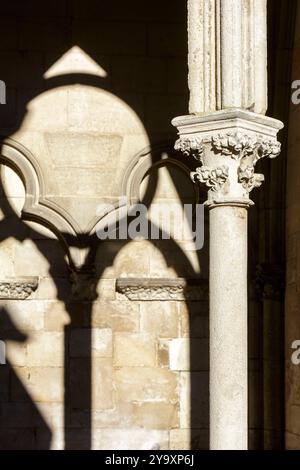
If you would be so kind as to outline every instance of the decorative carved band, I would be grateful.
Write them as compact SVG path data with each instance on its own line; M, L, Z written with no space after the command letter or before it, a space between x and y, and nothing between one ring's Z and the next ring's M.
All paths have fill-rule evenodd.
M151 278L147 279L137 278L119 278L116 282L116 291L121 294L125 295L129 300L138 301L153 301L157 300L162 301L175 301L194 300L199 301L208 299L208 281L203 279L189 279L179 278L175 279L163 278Z
M37 289L39 280L38 277L27 277L29 278L15 279L10 279L0 280L0 299L21 300L25 300Z

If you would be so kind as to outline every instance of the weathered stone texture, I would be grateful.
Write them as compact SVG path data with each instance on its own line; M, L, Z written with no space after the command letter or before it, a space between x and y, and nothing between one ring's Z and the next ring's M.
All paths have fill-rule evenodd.
M7 83L7 106L1 108L0 131L25 146L41 173L28 179L21 168L18 175L6 165L1 165L0 221L1 225L0 281L10 278L17 282L27 276L37 278L37 288L20 300L7 297L0 301L0 339L6 342L7 365L0 365L0 448L15 449L87 449L148 449L189 448L190 440L184 428L191 412L187 397L190 377L182 380L181 371L188 374L190 363L206 377L207 343L207 296L205 290L203 303L192 300L185 307L185 292L172 301L168 291L164 300L132 301L116 291L116 279L196 277L206 269L200 265L197 253L187 251L183 242L107 241L98 244L92 275L71 272L64 248L52 230L68 237L73 258L82 265L87 252L76 248L76 234L91 230L99 203L116 202L124 187L124 172L144 148L164 140L167 150L159 153L173 156L169 143L175 134L170 122L174 116L187 111L186 48L185 6L181 0L172 0L171 5L157 0L150 2L132 1L134 7L128 8L123 0L102 5L93 0L68 2L64 0L51 2L43 10L39 1L19 2L13 1L4 5L0 22L0 41L1 79ZM152 201L175 202L194 201L196 194L187 171L183 172L179 164L173 167L162 165L148 172L137 191L148 197L148 188L154 191ZM71 76L46 78L44 74L75 44L104 70L103 76ZM26 210L37 210L37 199L42 196L46 197L38 209L43 210L47 201L62 209L58 220L42 213L46 228L39 223L39 212L32 222L26 222L21 214L26 198ZM200 362L189 353L188 342L189 334L200 339ZM200 392L198 415L206 416L207 399L205 390ZM33 189L38 179L40 185L35 195ZM62 219L71 223L60 226ZM147 152L151 164L152 153Z

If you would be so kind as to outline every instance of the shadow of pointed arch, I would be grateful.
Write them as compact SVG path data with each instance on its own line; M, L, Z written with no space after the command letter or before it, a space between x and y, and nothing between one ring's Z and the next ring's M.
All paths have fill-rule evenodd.
M87 449L91 447L91 365L90 356L91 330L92 326L91 321L93 302L99 294L96 289L97 283L102 276L105 268L101 267L97 271L94 265L95 253L102 245L89 228L75 237L63 228L61 233L55 232L68 256L68 260L65 264L65 269L71 273L72 284L66 286L57 276L55 268L56 258L36 240L40 236L32 230L28 230L27 226L10 212L10 217L14 218L14 227L13 232L9 234L9 224L5 220L0 222L0 227L5 227L5 236L12 236L21 241L32 239L40 252L49 263L49 272L55 284L57 291L57 298L63 302L71 318L71 324L66 326L65 345L66 356L65 361L65 448L71 448L75 446ZM119 90L115 93L115 84L98 78L72 74L72 75L57 77L41 84L37 89L29 92L27 102L47 90L56 89L61 86L80 83L90 86L99 87L115 94L135 110L144 123L143 113L139 107L135 105L126 92ZM67 356L70 348L70 337L73 328L77 328L80 324L84 324L84 328L88 330L85 341L85 358L80 363L80 368L84 373L84 379L70 383L70 376L76 373L75 361L71 362ZM189 266L189 260L175 242L171 240L169 244L170 251L164 254L170 267L182 275L184 274L179 261L182 260L182 264ZM73 411L79 410L71 399L77 386L80 390L81 383L87 384L82 393L82 400L80 406L86 417L82 431L78 431L76 420ZM151 171L149 183L146 189L145 201L150 205L157 185L157 174ZM70 262L71 257L68 253L68 246L77 249L87 248L78 264ZM27 214L28 218L51 229L48 219L38 214L34 216ZM26 114L26 105L20 111L15 128L19 128ZM106 255L106 265L112 265L116 255L114 250ZM145 126L150 138L150 145L153 146L150 128L146 122ZM2 200L3 204L9 214L9 201ZM67 50L70 45L62 50L56 54L56 59ZM123 86L128 78L122 76ZM94 54L87 48L86 49L93 58ZM59 250L59 256L63 258L63 253ZM6 135L12 134L11 128ZM157 72L151 70L150 75ZM172 249L176 254L171 255ZM180 195L180 186L177 191ZM32 73L38 73L32 69ZM26 215L24 210L24 220ZM192 416L196 415L192 412Z
M91 329L91 318L93 302L97 296L95 288L105 269L113 264L116 254L115 250L109 251L110 257L105 256L105 264L96 274L93 267L95 260L95 254L97 250L101 251L103 243L99 241L95 234L84 234L84 239L89 251L82 269L73 270L73 288L71 287L67 296L65 289L57 282L57 297L64 302L71 318L71 324L65 327L65 350L69 351L71 332L78 327L78 316L82 318L83 311L85 316L84 323L86 330L86 356L90 355ZM81 448L90 448L91 443L89 435L91 424L91 403L87 403L90 399L89 386L87 377L91 377L90 360L84 360L84 367L82 363L80 369L84 373L84 377L78 376L78 368L71 364L79 362L74 358L69 361L69 357L65 363L65 391L66 395L65 410L66 448L74 448L74 442ZM169 254L173 252L173 258L168 259L167 252L162 251L168 265L176 271L178 276L184 276L185 274L175 260L180 261L185 265L189 265L189 260L174 240L166 240ZM85 425L84 432L79 432L80 440L74 430L78 419L78 409L81 409L80 415L81 423ZM81 398L79 403L72 400L73 390L85 384L84 390L80 394ZM149 207L153 199L155 186L151 185L151 190L145 191ZM156 156L155 168L167 163L167 159L161 160ZM150 172L149 160L143 170L145 175ZM6 200L6 213L12 215L13 209L7 210L9 204ZM52 262L47 253L43 253L49 261L51 274ZM158 227L160 238L165 238L162 230ZM187 166L184 173L189 174ZM128 241L124 241L123 246L127 245ZM195 447L199 445L197 439ZM158 150L161 154L161 145ZM55 271L52 278L55 279ZM172 165L174 160L170 159ZM196 350L192 349L194 355ZM24 224L19 220L20 225ZM178 165L183 166L178 161ZM84 396L84 402L81 401Z

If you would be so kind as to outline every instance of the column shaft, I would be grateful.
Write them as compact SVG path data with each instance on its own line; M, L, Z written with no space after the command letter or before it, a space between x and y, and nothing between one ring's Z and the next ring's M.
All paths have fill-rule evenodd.
M247 209L242 207L216 206L210 209L210 423L210 448L215 450L238 449L247 449L247 313Z
M188 56L190 101L189 106L189 113L210 113L221 109L238 108L250 110L260 114L265 114L267 107L267 23L266 0L188 0Z
M264 116L267 106L267 27L266 0L188 0L188 44L189 88L190 92L189 115L176 118L172 121L180 136L174 147L188 157L192 155L200 164L191 175L194 182L204 184L209 188L207 204L210 209L210 435L210 449L247 449L247 417L248 413L247 394L247 209L253 202L249 199L250 192L261 185L264 178L262 174L255 173L255 164L262 158L275 158L280 152L280 145L277 140L277 132L283 126L280 122Z

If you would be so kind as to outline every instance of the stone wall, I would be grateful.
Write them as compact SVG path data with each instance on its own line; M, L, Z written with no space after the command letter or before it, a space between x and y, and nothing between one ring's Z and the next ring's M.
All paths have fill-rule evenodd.
M185 2L144 2L134 1L85 2L11 2L1 10L0 76L7 84L7 105L1 107L1 134L11 138L2 148L3 160L1 168L1 244L0 255L1 339L6 342L7 364L0 367L1 413L0 448L27 449L93 448L98 449L178 449L192 446L208 448L208 339L206 254L188 251L184 241L97 241L93 228L98 204L116 203L124 192L131 197L145 197L146 204L196 201L198 196L188 177L188 170L172 149L175 135L170 122L175 115L187 113L187 50ZM67 59L57 73L51 69L75 45L88 55L88 70L70 74ZM131 299L130 290L117 292L116 280L145 279L153 286ZM204 284L196 288L168 287L158 288L156 280L169 283L179 278L201 278ZM91 61L103 69L97 76L90 73ZM139 174L139 183L130 183Z
M208 448L208 356L207 219L204 249L194 253L184 240L122 241L99 241L95 235L99 204L112 204L118 208L119 196L125 195L132 201L142 200L149 207L156 203L166 204L203 201L205 197L189 180L188 174L194 165L173 150L176 135L170 119L188 112L186 2L182 0L157 1L117 0L102 2L90 0L31 1L23 2L12 0L1 6L0 31L0 77L7 85L7 105L0 107L0 132L7 139L1 144L0 297L0 339L6 343L7 365L0 365L0 447L16 449L133 449L169 449ZM262 388L263 355L261 349L261 299L251 291L249 314L249 348L250 448L261 447L264 427ZM256 224L265 217L251 208L250 223L250 282L255 276L255 269L261 250Z

